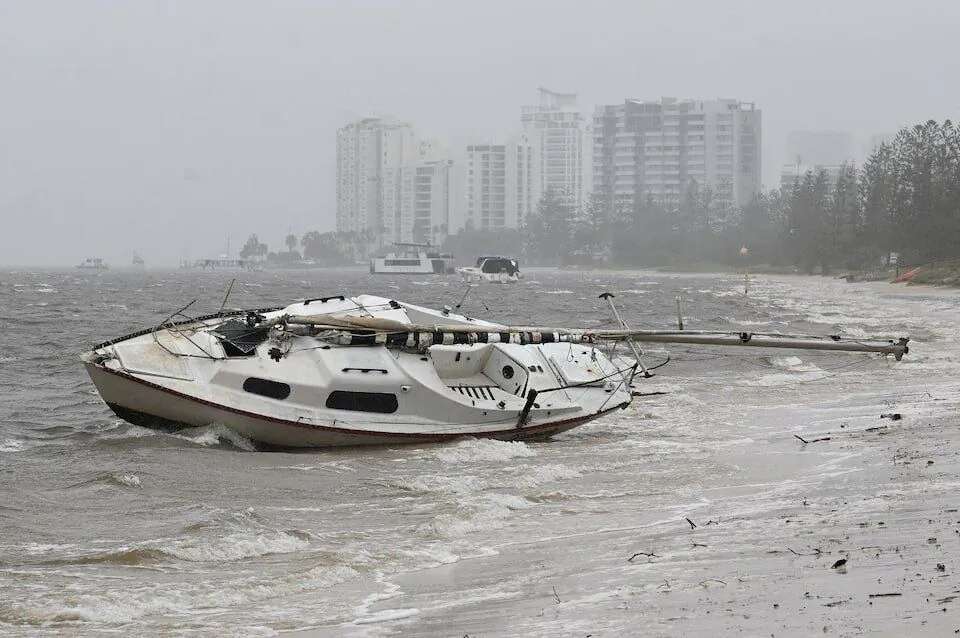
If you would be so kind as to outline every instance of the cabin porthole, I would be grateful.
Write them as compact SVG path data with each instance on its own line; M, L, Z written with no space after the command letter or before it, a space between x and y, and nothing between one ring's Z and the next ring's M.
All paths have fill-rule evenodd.
M514 377L515 372L512 366L508 364L503 367L501 371L502 375L505 379L510 379Z
M243 384L243 389L247 392L274 399L281 400L288 398L291 392L291 388L288 384L255 377L248 377Z
M341 391L336 389L329 394L325 404L327 408L353 411L383 413L387 414L396 412L398 407L397 395L386 393Z

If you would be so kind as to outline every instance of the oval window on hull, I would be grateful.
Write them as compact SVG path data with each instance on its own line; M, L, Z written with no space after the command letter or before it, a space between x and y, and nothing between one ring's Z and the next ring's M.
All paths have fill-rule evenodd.
M366 392L334 391L326 399L326 408L355 411L382 413L395 413L398 408L398 402L395 394Z
M243 382L243 389L248 392L270 398L281 400L286 399L291 394L291 389L288 384L260 378L250 377Z

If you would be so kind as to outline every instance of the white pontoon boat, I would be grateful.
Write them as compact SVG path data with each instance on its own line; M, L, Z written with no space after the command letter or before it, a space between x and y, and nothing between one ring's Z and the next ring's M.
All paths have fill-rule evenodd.
M382 257L375 257L370 259L370 274L410 274L415 275L438 274L448 274L452 272L453 255L438 252L435 246L428 244L406 243L395 243L395 250Z
M304 447L439 441L468 435L509 440L549 437L630 405L635 374L646 375L635 341L648 341L867 351L903 356L907 341L869 341L753 334L630 330L613 308L622 329L598 330L507 326L374 296L312 298L288 306L186 318L183 309L157 327L105 342L80 356L106 404L123 419L142 426L172 428L220 423L255 441L275 446ZM603 353L600 346L627 342L632 358ZM170 321L179 314L184 321Z

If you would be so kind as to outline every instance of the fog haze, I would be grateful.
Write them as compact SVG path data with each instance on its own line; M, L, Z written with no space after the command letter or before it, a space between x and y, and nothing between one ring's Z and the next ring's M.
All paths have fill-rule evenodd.
M92 255L125 265L136 250L153 266L223 252L229 235L234 249L253 231L274 248L288 232L332 229L335 221L336 129L355 117L389 114L411 122L423 133L446 138L453 149L471 140L519 129L519 106L535 102L537 86L579 93L583 112L630 97L729 97L755 102L763 111L763 182L775 188L788 134L797 129L840 130L864 139L925 119L956 119L960 105L956 38L960 2L528 2L408 2L404 3L212 2L0 2L0 264L70 265Z

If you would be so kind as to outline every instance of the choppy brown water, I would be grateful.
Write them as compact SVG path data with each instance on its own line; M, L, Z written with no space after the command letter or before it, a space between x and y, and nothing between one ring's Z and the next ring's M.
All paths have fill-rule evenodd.
M164 435L121 422L101 403L75 355L95 343L154 323L197 296L196 313L216 310L228 280L238 276L230 306L282 305L306 296L369 292L433 306L457 303L463 287L452 278L375 278L359 272L260 273L0 271L0 633L14 635L101 632L261 636L298 630L324 635L597 635L706 633L715 627L767 634L772 627L803 634L835 610L842 630L844 609L830 607L806 625L800 609L743 618L729 599L768 607L763 593L786 589L802 566L765 552L812 543L781 523L801 502L845 503L845 514L834 513L838 538L858 528L856 519L879 497L875 467L887 462L888 445L875 433L842 438L878 424L879 413L900 410L914 422L943 423L956 411L960 301L953 293L905 291L884 285L848 284L827 279L753 277L749 299L743 299L741 277L639 273L528 272L520 285L474 289L464 307L471 314L514 323L595 325L612 321L596 294L610 289L634 325L672 326L675 295L684 295L688 327L851 334L909 334L919 341L901 364L869 356L670 347L673 362L642 387L670 394L641 399L626 411L541 444L467 440L449 445L284 453L254 452L251 443L217 426ZM924 491L936 501L952 488L911 479L895 486L901 496ZM833 432L831 443L802 447L792 434ZM780 575L761 582L748 580L751 562L754 573ZM665 349L650 352L650 363L664 359ZM690 607L674 602L686 590ZM637 551L658 554L626 561ZM692 531L684 516L701 524Z

